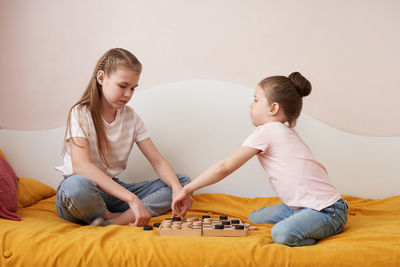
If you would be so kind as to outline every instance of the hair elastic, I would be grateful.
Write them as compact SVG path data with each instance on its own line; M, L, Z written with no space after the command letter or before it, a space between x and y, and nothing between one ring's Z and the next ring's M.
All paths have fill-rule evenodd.
M96 76L95 74L94 79L97 80L97 75Z

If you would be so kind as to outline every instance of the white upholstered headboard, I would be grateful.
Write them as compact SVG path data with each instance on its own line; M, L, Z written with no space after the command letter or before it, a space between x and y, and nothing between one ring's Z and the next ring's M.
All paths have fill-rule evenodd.
M254 129L249 120L249 105L253 95L253 89L227 82L206 80L194 80L166 84L144 90L138 90L129 104L138 112L144 121L153 140L160 151L178 173L185 173L193 179L209 166L233 152ZM298 121L296 129L313 151L317 159L327 167L331 181L342 194L373 198L381 198L400 194L400 167L398 163L400 156L400 137L370 137L350 134L320 122L303 113ZM31 131L0 130L0 147L6 154L17 175L34 178L56 187L62 177L53 167L62 163L61 152L64 127L49 130ZM198 192L218 192L246 197L273 196L274 194L268 182L268 177L254 157L243 167L226 179L215 185L203 189ZM131 182L155 178L155 173L135 146L130 158L127 170L120 175L123 180Z

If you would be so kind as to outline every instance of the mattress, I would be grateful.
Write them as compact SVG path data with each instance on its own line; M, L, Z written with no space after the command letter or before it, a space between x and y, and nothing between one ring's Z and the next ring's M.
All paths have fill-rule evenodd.
M25 203L21 203L17 213L21 215L21 221L15 221L0 219L0 246L2 266L386 266L400 266L400 196L378 200L358 198L351 196L344 196L349 205L349 219L343 233L320 241L315 246L303 247L290 247L273 243L270 235L272 224L257 225L257 230L249 231L246 237L179 236L159 236L156 229L144 232L143 227L121 226L113 225L104 227L84 226L65 221L58 216L55 206L56 199L54 190L43 185L41 189L29 192L30 196L25 198ZM208 215L214 216L223 215L237 218L247 223L247 217L252 211L263 206L272 205L280 202L277 197L254 198L246 198L216 193L194 195L194 205L186 217ZM151 225L171 216L171 212L161 216L152 218ZM26 191L23 193L19 192L19 200L23 200L22 194L27 195ZM27 200L34 198L31 203Z

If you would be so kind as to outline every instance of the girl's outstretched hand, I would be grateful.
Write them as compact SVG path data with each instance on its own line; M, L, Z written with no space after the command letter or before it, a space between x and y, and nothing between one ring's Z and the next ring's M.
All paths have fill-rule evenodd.
M192 199L191 193L187 192L184 187L183 189L178 192L177 194L173 193L173 199L171 207L173 216L185 216L187 212L191 208L193 201L193 197Z
M135 221L132 223L130 223L130 225L135 226L143 226L148 224L151 218L151 215L146 208L140 199L137 199L133 201L129 203L128 203L135 217Z

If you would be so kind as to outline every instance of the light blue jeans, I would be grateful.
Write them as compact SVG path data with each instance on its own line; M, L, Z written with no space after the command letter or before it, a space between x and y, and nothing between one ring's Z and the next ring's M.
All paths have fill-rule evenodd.
M313 245L319 240L341 233L347 221L348 206L346 201L341 199L330 206L320 211L318 211L308 208L303 208L295 210L292 209L283 203L266 207L253 211L249 216L249 221L259 224L275 224L272 228L271 232L272 240L276 243L292 246L302 246Z
M125 202L99 189L95 183L89 179L78 175L72 175L61 182L58 187L57 192L56 205L59 216L64 219L76 223L85 224L89 224L95 219L99 217L104 219L106 211L106 207L110 212L123 212L129 209L129 205ZM117 178L113 178L113 180L137 196L143 203L152 216L158 216L170 210L172 201L172 189L159 179L131 184L127 184L121 181ZM177 174L178 180L183 186L189 183L190 179L188 176Z

